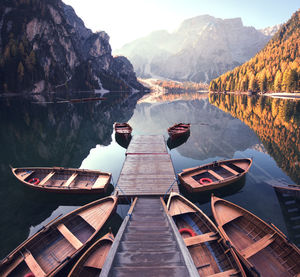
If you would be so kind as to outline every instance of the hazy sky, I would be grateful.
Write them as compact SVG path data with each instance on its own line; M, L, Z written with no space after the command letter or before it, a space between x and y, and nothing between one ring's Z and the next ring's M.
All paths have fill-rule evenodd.
M145 36L154 30L165 29L171 31L175 30L183 20L189 18L200 15L207 14L221 18L228 18L241 17L244 25L249 26L253 26L258 29L286 22L296 10L300 8L300 0L63 0L63 2L72 6L79 17L84 21L86 26L94 31L105 30L110 37L110 43L113 49L119 48L125 44L137 38Z

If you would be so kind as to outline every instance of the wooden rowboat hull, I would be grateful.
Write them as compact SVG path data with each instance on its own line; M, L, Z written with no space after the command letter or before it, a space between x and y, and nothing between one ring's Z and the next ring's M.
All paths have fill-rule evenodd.
M124 137L125 139L129 139L131 136L132 131L132 127L127 123L115 123L114 127L115 131L115 133L119 135L120 136Z
M208 164L193 168L185 169L180 173L178 175L180 182L185 188L189 193L194 193L207 191L211 191L215 189L218 189L238 181L248 172L252 164L252 159L233 159L229 160L226 160L215 162ZM211 183L199 183L204 179L209 179Z
M212 196L211 204L213 215L223 238L231 244L241 260L253 276L299 276L300 272L300 250L293 244L288 241L284 234L273 225L268 224L250 212L228 201Z
M102 172L93 170L69 168L57 167L28 167L26 168L12 168L12 171L16 178L23 183L31 188L38 190L50 192L63 193L81 193L88 194L101 193L106 192L111 180L111 173Z
M200 276L240 276L247 277L234 251L226 245L217 228L214 224L198 207L182 196L177 193L171 193L167 205L168 212L175 222L189 251Z
M93 244L81 257L77 262L69 273L68 277L74 277L87 276L91 277L93 276L98 277L101 271L109 251L111 247L114 240L114 237L112 233L108 233Z
M190 124L180 123L178 124L176 124L168 128L168 133L171 139L173 140L177 139L181 137L189 136L190 132Z
M53 222L52 221L31 237L29 238L7 256L0 264L0 277L15 276L23 276L31 272L36 276L43 277L52 277L68 263L73 258L83 251L89 245L91 241L100 230L107 220L116 209L117 197L111 196L92 202L82 207L81 207L59 219Z

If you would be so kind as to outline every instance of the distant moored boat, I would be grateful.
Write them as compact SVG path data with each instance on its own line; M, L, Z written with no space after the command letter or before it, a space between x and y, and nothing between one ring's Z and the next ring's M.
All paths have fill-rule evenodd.
M190 124L188 123L178 123L168 128L168 133L171 139L176 139L180 137L186 136L190 134Z
M115 123L114 127L116 134L120 135L127 139L129 139L131 137L132 127L127 123Z

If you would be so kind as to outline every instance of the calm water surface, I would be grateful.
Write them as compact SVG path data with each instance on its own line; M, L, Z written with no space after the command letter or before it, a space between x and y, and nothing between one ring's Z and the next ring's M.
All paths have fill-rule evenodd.
M241 96L217 95L210 96L194 93L162 96L150 101L144 98L135 105L136 99L123 94L116 95L103 102L69 103L48 103L61 98L57 96L26 98L22 97L8 98L0 98L1 145L0 166L0 189L1 203L0 234L1 240L0 257L3 257L45 224L60 214L64 214L82 205L105 195L88 196L74 195L62 195L43 193L31 190L15 179L10 171L9 164L15 167L30 166L55 166L78 167L112 172L115 185L123 164L126 150L116 142L113 127L114 121L127 122L133 127L133 134L162 134L167 139L167 128L177 122L192 122L191 135L184 144L170 150L176 174L183 169L220 159L253 157L253 164L246 178L214 193L249 210L265 220L274 223L299 246L300 240L300 202L292 196L286 197L275 192L271 185L280 182L300 185L300 135L299 131L300 113L300 101ZM210 195L186 195L211 217ZM116 233L128 209L128 205L120 205L116 214L107 225L106 230L110 225ZM113 191L112 185L109 193Z

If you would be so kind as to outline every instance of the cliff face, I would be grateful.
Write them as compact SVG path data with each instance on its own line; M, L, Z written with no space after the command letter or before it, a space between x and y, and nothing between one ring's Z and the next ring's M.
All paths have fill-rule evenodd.
M202 15L184 21L176 31L172 33L165 31L160 31L154 32L148 36L134 41L115 52L127 56L132 62L138 76L145 77L159 77L182 81L207 82L225 72L241 64L252 57L266 44L270 37L252 27L244 27L240 18L228 19L224 20L207 15Z
M124 58L112 58L109 37L105 32L94 33L85 27L83 21L79 18L71 7L66 5L60 0L24 0L16 1L4 0L0 5L0 91L9 92L55 90L60 89L83 90L106 88L112 90L144 89L142 85L137 82L135 74L129 61Z

